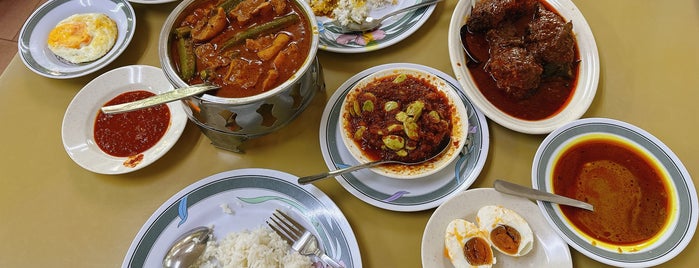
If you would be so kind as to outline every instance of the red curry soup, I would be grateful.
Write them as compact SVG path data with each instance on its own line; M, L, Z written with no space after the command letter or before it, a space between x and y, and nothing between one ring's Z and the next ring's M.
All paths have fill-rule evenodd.
M564 206L560 207L566 218L581 232L588 236L594 245L598 243L611 245L619 251L625 246L632 246L628 251L639 250L635 246L648 244L659 238L663 230L668 227L673 209L672 191L667 174L657 161L636 146L627 141L610 136L599 135L574 142L560 153L553 167L553 189L555 193L590 203L594 206L594 212Z
M246 97L259 94L274 88L293 77L305 62L311 47L312 29L303 10L291 0L203 0L196 3L182 13L179 21L175 24L170 46L171 58L182 80L189 84L209 83L222 87L214 93L218 97L234 98Z
M411 74L392 74L378 77L366 84L355 92L348 94L344 109L349 112L344 114L344 131L350 135L352 139L369 160L396 160L408 162L418 162L426 159L436 154L449 144L452 131L452 114L456 113L445 93L441 91L426 78L417 77Z
M112 156L119 157L133 157L141 154L155 145L164 135L169 127L171 114L167 105L163 104L143 109L129 112L113 114L105 114L100 110L97 115L94 125L94 136L95 142L102 151ZM103 105L108 106L130 102L146 98L156 94L146 91L138 90L122 93L109 101Z

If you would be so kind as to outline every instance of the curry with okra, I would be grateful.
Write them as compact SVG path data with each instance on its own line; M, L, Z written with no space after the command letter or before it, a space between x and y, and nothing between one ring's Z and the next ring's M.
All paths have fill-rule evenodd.
M303 65L311 47L311 28L302 9L291 0L206 0L196 2L196 6L183 13L180 21L176 23L171 40L171 56L182 80L189 84L210 83L221 87L214 94L219 97L234 98L253 96L274 88L291 78Z

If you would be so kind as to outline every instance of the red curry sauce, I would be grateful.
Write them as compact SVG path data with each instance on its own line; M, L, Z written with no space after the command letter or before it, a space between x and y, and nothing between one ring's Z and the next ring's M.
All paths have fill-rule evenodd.
M656 235L667 224L669 213L670 199L665 180L656 166L642 153L628 145L616 140L601 138L580 142L564 152L555 164L553 175L553 187L555 193L590 203L596 208L594 212L561 206L562 213L584 233L600 241L616 245L634 245L645 241Z
M100 110L95 121L94 128L94 136L95 142L101 150L110 155L118 157L128 157L137 155L147 150L153 146L163 137L169 126L170 122L170 112L168 106L163 104L143 109L124 113L112 114L105 114ZM104 106L115 105L142 99L156 95L148 91L138 90L123 93L104 104Z
M485 98L500 110L509 115L520 119L533 121L546 119L555 115L562 110L569 101L578 82L579 64L574 64L572 69L573 77L566 79L559 77L542 77L539 87L533 91L526 99L514 98L498 87L495 80L485 69L490 56L489 45L484 32L478 33L467 33L464 40L468 45L469 51L481 62L477 64L470 62L467 67L478 89ZM525 14L514 23L519 32L523 32L534 14ZM546 1L538 1L549 10L558 14ZM575 61L579 62L580 57L576 42L575 47Z

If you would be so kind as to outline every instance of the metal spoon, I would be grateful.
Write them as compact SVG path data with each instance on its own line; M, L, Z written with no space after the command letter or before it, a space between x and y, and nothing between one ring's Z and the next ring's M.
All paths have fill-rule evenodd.
M183 268L190 267L201 255L205 250L207 242L211 238L213 230L210 227L198 227L191 230L179 237L172 245L163 260L163 267L168 268Z
M470 31L467 24L464 24L460 29L460 35L462 47L469 61L467 64L479 64L480 62L474 55L470 50L466 41L466 35L471 32Z
M143 99L131 102L103 107L101 109L103 113L107 114L127 112L146 108L170 102L196 95L219 88L218 86L207 84L198 84L191 86L180 88Z
M318 174L299 178L298 181L299 184L308 184L315 181L331 177L333 177L359 170L385 164L417 165L423 163L427 162L447 152L450 147L451 141L451 137L449 136L439 144L443 146L442 150L437 153L431 157L421 161L415 162L406 162L391 160L381 160L369 162L357 165Z
M500 180L496 180L494 183L495 190L504 193L523 197L536 200L545 201L558 204L576 207L591 211L595 211L591 204L574 199L562 196L539 190L504 181Z
M421 7L434 4L443 0L429 0L401 9L400 9L387 14L382 17L377 19L370 16L366 17L363 22L359 23L353 21L346 25L342 25L339 21L335 20L330 21L325 23L324 25L332 24L338 27L341 33L358 32L363 32L373 30L379 27L384 20L392 16L409 11L417 9Z

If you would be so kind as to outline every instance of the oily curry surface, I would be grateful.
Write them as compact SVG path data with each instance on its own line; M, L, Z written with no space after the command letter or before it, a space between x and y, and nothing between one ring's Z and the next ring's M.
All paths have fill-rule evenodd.
M668 188L658 168L642 153L624 142L602 138L584 141L574 145L564 152L555 164L553 184L555 193L591 203L596 208L593 212L562 206L563 213L576 227L594 239L619 246L640 244L652 238L660 232L668 221L670 201Z
M311 28L304 12L292 0L205 0L196 2L196 6L184 12L175 27L171 41L171 56L182 79L190 85L207 82L222 87L214 94L219 97L234 98L253 96L274 88L293 77L308 57L311 45Z

